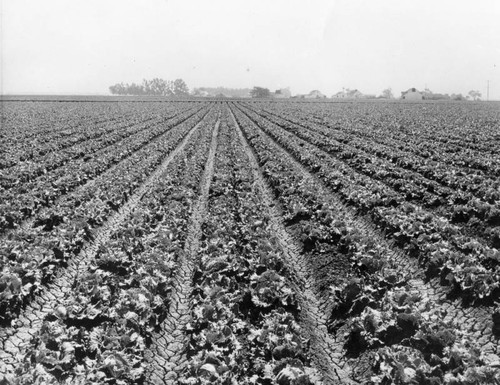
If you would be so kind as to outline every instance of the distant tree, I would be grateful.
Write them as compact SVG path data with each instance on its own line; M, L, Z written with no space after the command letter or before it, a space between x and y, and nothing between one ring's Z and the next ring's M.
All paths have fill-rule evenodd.
M266 98L271 96L271 93L269 89L268 88L258 87L254 87L250 92L251 97L254 98Z
M392 90L390 87L382 91L382 97L386 99L393 99L394 97L393 92L392 94Z
M146 94L144 89L143 86L135 83L131 83L130 85L127 85L127 94L132 95L144 95Z
M170 96L174 95L179 96L189 95L189 90L186 84L182 79L178 79L172 82L173 81L164 80L159 78L155 78L151 80L143 80L142 84L138 84L134 83L128 84L121 83L110 86L109 89L112 94L123 95L141 95L164 96Z
M480 100L481 96L482 96L481 92L480 92L476 90L470 90L468 94L472 100L473 99L475 101Z
M120 84L116 84L109 87L111 94L118 95L125 95L127 90L126 91L126 86L122 83L118 83Z
M459 101L463 101L467 99L461 94L452 94L451 97L452 100Z
M165 96L169 96L173 94L172 87L172 82L157 78L155 78L149 82L149 85L150 89L148 94L150 95Z
M189 90L184 80L180 79L176 79L173 83L171 89L173 93L173 95L178 96L186 96L189 94Z

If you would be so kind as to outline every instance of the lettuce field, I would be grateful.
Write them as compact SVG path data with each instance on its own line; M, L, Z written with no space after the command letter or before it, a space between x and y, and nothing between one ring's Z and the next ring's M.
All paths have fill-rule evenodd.
M68 99L62 100L2 100L0 141L0 384L284 384L500 384L500 107L499 103L447 102L314 102L255 100Z

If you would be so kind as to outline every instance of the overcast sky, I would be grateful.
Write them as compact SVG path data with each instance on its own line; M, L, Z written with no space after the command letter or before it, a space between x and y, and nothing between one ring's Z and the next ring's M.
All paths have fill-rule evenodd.
M317 89L330 96L343 88L356 88L365 93L379 94L384 88L392 87L395 95L411 87L445 93L466 93L473 89L481 91L486 99L486 83L490 79L490 99L500 99L500 0L376 0L309 0L305 1L279 0L1 0L1 87L3 93L78 94L107 94L109 85L121 82L140 82L145 78L184 79L189 87L222 86L237 88L260 86L276 89L289 86L293 94L304 93Z

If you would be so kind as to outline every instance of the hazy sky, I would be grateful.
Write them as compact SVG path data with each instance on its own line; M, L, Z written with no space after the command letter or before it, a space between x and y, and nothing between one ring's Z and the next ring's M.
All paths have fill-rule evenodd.
M426 86L434 92L449 93L464 93L477 88L486 98L486 83L490 79L490 99L500 99L500 1L496 0L364 0L244 0L1 0L1 88L3 93L107 93L109 85L120 82L141 82L143 78L184 79L190 88L205 86L247 87L262 86L272 89L289 86L293 94L304 93L316 88L329 96L345 87L375 94L390 86L396 95L411 87L422 89Z

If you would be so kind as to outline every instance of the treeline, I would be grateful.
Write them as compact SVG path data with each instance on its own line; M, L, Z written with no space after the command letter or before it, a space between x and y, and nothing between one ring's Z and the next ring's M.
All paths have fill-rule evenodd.
M151 80L143 80L142 84L130 83L132 84L124 83L119 83L109 87L111 94L118 95L141 95L164 96L185 96L189 95L189 90L186 84L182 79L178 79L171 81L158 78L155 78Z

